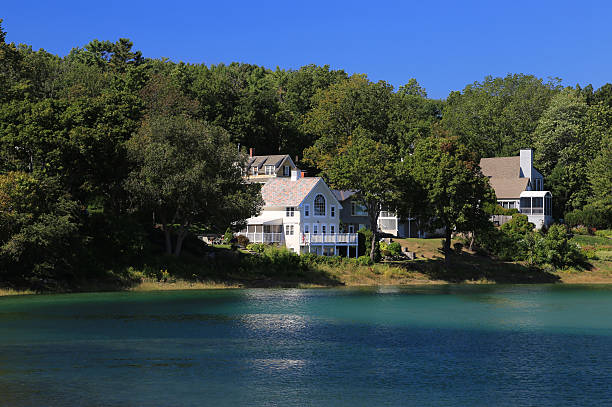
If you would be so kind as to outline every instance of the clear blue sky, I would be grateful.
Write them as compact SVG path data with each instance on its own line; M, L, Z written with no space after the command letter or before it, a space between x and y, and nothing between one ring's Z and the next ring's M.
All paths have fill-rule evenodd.
M113 40L127 36L146 57L167 57L175 61L212 64L236 61L256 64L268 67L295 68L311 63L342 69L350 73L366 73L371 80L385 80L397 87L414 77L426 88L430 97L445 98L451 90L461 90L466 84L481 80L487 75L502 76L508 73L529 73L543 78L560 77L565 85L592 84L596 88L612 80L612 1L555 1L465 1L455 0L386 2L286 1L85 1L3 1L0 13L8 41L28 44L64 56L75 46L83 46L92 39Z

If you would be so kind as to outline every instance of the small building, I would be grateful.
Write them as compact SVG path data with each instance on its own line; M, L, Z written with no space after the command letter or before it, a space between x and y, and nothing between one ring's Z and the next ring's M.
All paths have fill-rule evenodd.
M534 223L537 229L551 224L553 220L552 215L552 194L544 189L544 177L533 165L533 149L521 149L519 156L486 158L481 159L480 163L481 171L489 180L490 185L494 189L498 204L507 209L515 209L528 216L528 221Z
M254 156L252 147L249 151L250 152L246 167L244 171L244 175L248 182L264 183L273 178L280 177L289 178L291 175L291 171L297 170L297 168L290 156L286 154L282 155L264 155Z
M356 257L358 240L357 232L340 231L340 213L343 207L321 177L302 177L300 171L296 169L291 171L290 177L270 177L263 186L261 190L264 206L258 216L247 219L247 225L246 229L238 233L246 236L250 242L276 244L283 246L296 253L313 253L321 255L338 255Z

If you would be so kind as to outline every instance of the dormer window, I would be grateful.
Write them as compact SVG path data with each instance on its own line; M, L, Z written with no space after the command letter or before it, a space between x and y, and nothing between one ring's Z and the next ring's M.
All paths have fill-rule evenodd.
M295 209L294 207L286 207L286 217L294 217L294 213Z
M326 214L326 204L325 199L323 195L320 194L315 197L314 204L314 215L317 216L325 216Z
M251 169L251 173L253 176L257 176L258 174L258 168L256 167L252 167Z
M265 168L265 174L268 175L274 175L274 166L272 165L266 165Z
M286 177L290 176L291 168L290 166L286 165L283 168L283 175Z

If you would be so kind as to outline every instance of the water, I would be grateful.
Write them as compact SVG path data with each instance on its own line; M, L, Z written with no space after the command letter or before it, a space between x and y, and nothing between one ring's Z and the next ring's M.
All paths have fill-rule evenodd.
M437 286L433 287L299 290L281 289L81 294L0 298L0 406L162 406L309 405L368 406L374 405L477 406L570 406L583 405L612 406L612 286Z

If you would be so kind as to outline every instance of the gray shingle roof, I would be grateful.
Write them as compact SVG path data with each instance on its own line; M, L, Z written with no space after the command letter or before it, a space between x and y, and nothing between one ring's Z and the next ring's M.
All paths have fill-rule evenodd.
M357 192L358 191L350 190L332 190L333 193L338 200L340 202L341 202L349 198Z
M250 157L247 163L247 170L253 167L260 169L265 165L274 165L276 170L285 159L290 157L286 154L284 155L268 155L256 156Z

